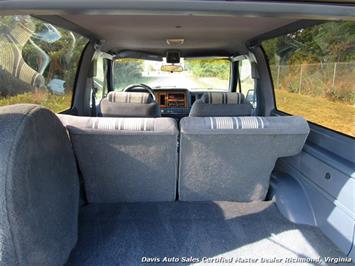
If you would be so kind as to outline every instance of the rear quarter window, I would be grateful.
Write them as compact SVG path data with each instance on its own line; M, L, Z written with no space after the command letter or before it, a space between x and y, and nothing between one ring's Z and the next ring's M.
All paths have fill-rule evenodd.
M21 103L30 103L39 104L48 108L55 112L60 112L70 108L71 106L75 78L81 54L88 40L78 34L50 24L29 16L0 16L0 106L5 105Z
M329 22L307 28L262 42L262 46L268 58L275 92L277 110L291 114L304 116L308 121L353 137L355 137L355 22Z

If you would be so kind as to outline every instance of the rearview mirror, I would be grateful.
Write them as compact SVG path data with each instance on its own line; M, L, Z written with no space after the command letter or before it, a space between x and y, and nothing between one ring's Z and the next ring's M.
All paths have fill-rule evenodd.
M175 72L181 72L183 71L183 67L180 65L162 65L161 67L161 71L166 72L174 73Z

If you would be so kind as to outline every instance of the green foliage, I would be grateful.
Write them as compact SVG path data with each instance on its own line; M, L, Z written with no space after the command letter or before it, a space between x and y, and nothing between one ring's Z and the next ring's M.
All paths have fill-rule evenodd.
M294 33L292 33L268 40L263 42L262 45L267 55L268 55L270 64L292 64L313 63L346 62L355 60L355 22L329 22L320 25L298 30Z
M122 59L116 60L114 63L113 74L114 83L116 87L114 88L117 90L122 90L129 85L133 84L134 83L144 83L145 79L142 76L144 60L136 59L124 58L126 59Z
M223 80L228 80L230 75L230 63L228 60L220 59L188 59L190 60L185 60L185 66L187 70L190 70L195 77L216 77Z
M263 48L268 58L272 70L272 74L275 88L282 88L290 92L296 92L309 95L326 97L331 100L347 102L354 105L354 99L353 95L355 88L354 76L355 76L354 64L355 58L355 22L329 22L315 26L299 30L296 32L268 40L262 43ZM336 68L335 70L335 63L339 63ZM276 68L281 64L281 69ZM301 64L302 66L302 77L301 74ZM335 81L333 79L335 72Z
M347 62L355 60L355 22L333 22L320 25L318 33L314 38L323 54L324 61L329 62Z

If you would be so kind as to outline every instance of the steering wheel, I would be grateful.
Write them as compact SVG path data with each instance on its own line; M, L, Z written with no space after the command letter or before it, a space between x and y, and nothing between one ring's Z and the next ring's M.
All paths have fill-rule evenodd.
M133 84L131 85L130 85L123 90L123 92L133 92L138 90L139 91L143 90L148 92L154 101L156 101L156 98L154 92L152 88L145 84Z

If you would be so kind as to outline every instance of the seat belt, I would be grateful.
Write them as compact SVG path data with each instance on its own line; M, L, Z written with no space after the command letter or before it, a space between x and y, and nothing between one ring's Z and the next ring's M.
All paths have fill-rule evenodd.
M94 78L96 74L96 61L92 61L91 74L90 72L91 84L91 115L92 117L96 117L97 116L96 103L96 99L97 87L96 87Z
M258 81L260 77L257 67L255 58L252 62L251 60L251 69L252 71L251 76L254 81L254 89L253 102L256 103L256 107L253 106L253 115L256 116L259 114L259 108L260 110L259 103L257 97L258 85Z
M238 81L239 91L237 91L241 93L241 80L240 75L239 62L238 63Z
M96 103L96 97L97 89L94 83L94 78L92 78L92 85L91 102L92 103L91 110L91 115L92 117L96 117L97 116Z

